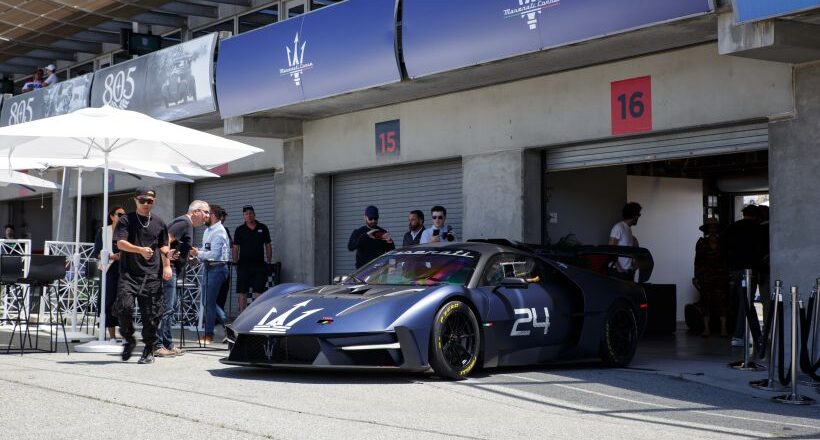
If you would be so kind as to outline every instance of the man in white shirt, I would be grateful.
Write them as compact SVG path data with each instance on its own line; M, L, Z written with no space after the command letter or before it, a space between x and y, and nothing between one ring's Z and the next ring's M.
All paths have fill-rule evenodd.
M445 227L446 217L446 209L442 206L437 205L431 208L431 214L433 226L423 231L419 243L422 244L433 243L452 242L456 240L456 237L451 226L447 225Z
M54 64L50 64L44 68L46 78L43 83L43 87L50 86L56 84L59 80L56 74L56 67Z
M200 342L204 344L209 344L213 342L215 324L217 320L224 325L227 319L225 312L217 305L217 298L223 283L227 280L229 267L228 263L230 259L230 246L227 232L219 219L222 208L217 205L210 205L210 216L206 222L207 228L203 236L203 249L198 252L199 259L205 262L205 293L206 302L204 329L204 336Z
M640 204L633 202L629 202L624 207L622 211L622 221L617 223L612 227L608 243L609 245L628 246L638 246L638 243L632 233L631 227L637 224L641 213L642 208ZM615 268L619 277L629 280L634 280L634 270L632 258L626 257L618 257Z

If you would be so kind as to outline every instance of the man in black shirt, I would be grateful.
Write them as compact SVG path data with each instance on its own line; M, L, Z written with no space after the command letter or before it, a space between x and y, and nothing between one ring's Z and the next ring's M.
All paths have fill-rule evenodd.
M424 224L424 215L422 211L418 210L414 210L409 213L408 224L409 229L403 238L403 247L419 244L422 233L425 229Z
M348 248L351 251L356 251L356 268L359 268L368 262L395 248L393 241L389 233L385 229L378 226L379 213L377 208L371 205L366 208L364 218L365 225L353 231L349 239Z
M232 254L233 263L237 266L237 289L240 314L247 305L247 298L254 293L265 293L267 280L267 264L270 264L272 256L271 237L267 226L260 222L256 222L254 207L246 204L243 208L244 223L236 228L233 239Z
M145 348L139 361L140 364L154 363L153 349L155 342L158 323L164 307L162 281L171 279L172 273L169 260L161 257L169 252L167 227L164 221L151 213L156 197L156 192L150 188L140 188L135 192L136 211L121 217L115 228L114 235L120 254L120 281L117 298L113 307L119 317L120 331L125 340L122 355L124 362L129 359L136 344L134 337L133 318L134 301L137 297L143 325L142 335Z
M731 224L722 236L722 247L725 251L727 265L730 272L730 283L733 294L733 298L737 300L737 318L732 342L732 346L742 346L745 328L746 312L743 308L743 296L747 294L746 288L743 284L746 269L753 269L752 286L756 286L757 280L757 272L762 264L763 255L761 253L760 239L759 212L757 205L748 205L742 209L743 218ZM750 305L752 297L748 299Z
M177 277L184 277L189 257L197 257L198 250L193 245L194 228L201 226L210 215L209 206L205 201L195 200L190 205L187 213L174 219L168 227L169 245L171 250L170 256L173 272L172 277L164 283L164 303L165 309L160 321L159 330L154 349L154 355L160 357L176 356L185 353L174 345L172 335L177 297Z

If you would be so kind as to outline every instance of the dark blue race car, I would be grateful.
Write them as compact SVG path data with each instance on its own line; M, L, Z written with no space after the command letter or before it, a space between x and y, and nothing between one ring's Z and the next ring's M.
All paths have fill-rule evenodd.
M395 250L378 258L335 284L317 287L300 284L282 284L271 289L250 305L228 328L230 355L220 361L228 365L278 367L431 370L446 379L463 379L479 367L510 366L596 358L611 366L625 366L631 361L646 320L646 296L640 285L561 262L567 260L518 243L467 242L440 246L418 246Z

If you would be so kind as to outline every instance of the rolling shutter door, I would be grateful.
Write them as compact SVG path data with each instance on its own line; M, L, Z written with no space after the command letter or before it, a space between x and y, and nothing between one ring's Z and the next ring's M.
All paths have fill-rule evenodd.
M237 226L241 225L244 221L242 214L242 206L249 204L254 206L257 221L263 223L272 229L274 220L274 173L271 171L266 173L247 176L222 178L195 183L193 187L193 198L222 206L228 214L225 226L232 238ZM230 316L237 316L237 309L235 283L235 269L231 278L230 306L226 313ZM200 247L205 227L200 227L195 230L195 242Z
M663 135L649 137L633 138L609 142L578 144L555 148L547 150L547 171L555 171L675 159L702 156L707 156L764 150L768 149L768 122L738 125Z
M430 207L442 204L447 210L447 224L452 225L458 238L462 240L462 167L460 161L449 161L409 166L385 168L337 175L333 177L333 276L351 273L355 267L355 252L348 251L347 245L351 232L363 225L364 210L369 205L378 206L380 213L379 224L390 232L397 247L401 246L402 237L408 228L407 220L409 211L417 209L425 213L425 226L431 226Z

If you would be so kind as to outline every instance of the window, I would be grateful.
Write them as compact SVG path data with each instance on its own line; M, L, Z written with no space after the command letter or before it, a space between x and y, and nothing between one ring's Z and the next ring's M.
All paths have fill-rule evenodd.
M342 0L311 0L310 3L310 10L314 10L327 6L341 2Z
M513 254L501 254L493 258L485 269L480 282L482 286L499 286L504 278L522 278L531 283L543 283L546 275L543 263L538 259L521 255Z
M162 45L161 43L162 48L165 48L173 46L182 42L181 30L162 37Z
M306 11L306 7L305 0L289 0L284 3L284 9L286 13L286 18L292 18L305 13Z
M238 17L239 33L243 33L271 24L276 23L279 19L279 5L275 4L263 9Z
M215 32L225 31L229 32L234 33L234 19L230 19L225 21L211 25L205 28L200 29L193 32L192 37L196 38Z

